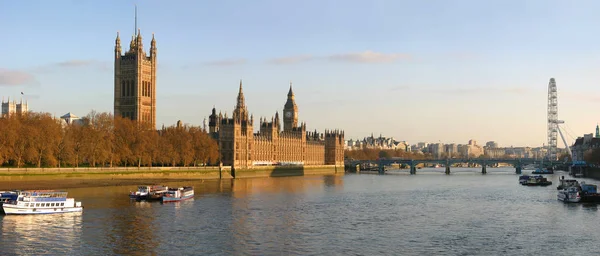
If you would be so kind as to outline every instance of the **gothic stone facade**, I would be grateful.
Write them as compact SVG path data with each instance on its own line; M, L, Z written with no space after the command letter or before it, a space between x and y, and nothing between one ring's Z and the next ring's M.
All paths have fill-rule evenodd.
M284 106L283 129L281 129L278 111L270 120L262 117L259 122L260 130L254 134L253 127L253 116L248 114L240 80L239 93L237 99L237 104L233 112L232 118L216 113L216 108L212 109L209 122L209 131L218 141L221 161L223 165L230 166L234 169L250 169L256 166L269 165L301 165L305 166L316 165L333 165L342 166L344 162L344 131L325 131L325 133L307 132L305 123L298 125L298 109L295 102L291 84L286 102Z
M150 123L155 129L156 125L156 87L157 53L156 42L153 34L149 56L145 53L142 42L142 37L139 29L137 35L132 37L129 51L122 54L119 35L118 32L115 44L114 83L114 115L129 118L136 121Z

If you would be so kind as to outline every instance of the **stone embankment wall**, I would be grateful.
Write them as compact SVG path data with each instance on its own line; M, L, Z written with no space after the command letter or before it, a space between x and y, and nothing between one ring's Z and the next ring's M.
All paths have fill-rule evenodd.
M32 177L37 176L41 179L50 178L67 178L90 179L220 179L243 178L266 177L300 176L307 175L319 175L344 174L344 166L322 165L324 166L265 166L255 167L251 169L233 170L229 166L217 167L117 167L110 168L108 167L54 168L0 168L0 176L9 176L16 179L20 177Z
M316 165L314 166L256 166L250 169L244 169L234 170L230 173L236 178L244 178L267 177L277 177L294 176L317 175L321 175L344 174L344 166L326 165Z

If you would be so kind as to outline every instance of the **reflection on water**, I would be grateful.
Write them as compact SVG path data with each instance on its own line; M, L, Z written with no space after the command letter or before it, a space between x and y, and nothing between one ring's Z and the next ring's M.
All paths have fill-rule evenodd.
M564 204L556 200L556 186L540 187L519 186L513 169L501 169L489 170L487 175L480 175L477 169L459 170L458 175L437 174L435 169L423 175L396 175L351 174L345 175L181 182L166 182L168 186L194 185L195 198L187 201L168 203L131 201L127 194L137 186L71 189L68 194L85 203L84 213L77 215L12 216L2 217L2 236L0 240L0 255L22 254L81 255L351 255L537 255L570 255L575 249L578 255L598 255L600 235L597 231L598 204ZM561 174L547 176L556 184ZM585 234L585 236L568 236L563 234ZM587 183L596 184L600 182L586 179Z
M20 216L16 215L5 215L0 217L2 233L0 254L4 255L25 254L23 255L60 254L67 254L71 252L71 246L78 247L82 231L82 212L55 214L27 215ZM57 244L62 246L57 248Z

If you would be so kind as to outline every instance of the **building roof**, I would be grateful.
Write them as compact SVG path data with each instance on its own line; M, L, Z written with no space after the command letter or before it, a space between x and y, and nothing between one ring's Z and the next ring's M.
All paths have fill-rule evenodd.
M68 112L68 113L60 117L60 118L65 119L69 118L72 119L79 119L79 117L75 115L70 112Z

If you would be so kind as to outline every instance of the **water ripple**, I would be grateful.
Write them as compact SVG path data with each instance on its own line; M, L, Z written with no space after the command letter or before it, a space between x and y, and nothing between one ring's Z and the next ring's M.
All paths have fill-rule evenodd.
M196 187L196 196L193 200L168 204L128 201L127 194L135 186L75 189L69 190L69 194L82 201L86 207L82 214L1 217L0 255L468 255L600 255L600 236L597 231L598 204L563 204L557 200L555 187L526 187L518 185L514 170L489 168L487 175L480 175L477 170L458 170L451 175L445 175L435 170L425 170L416 175L366 175L320 176L196 182L166 184L171 186L192 185ZM556 183L559 175L547 176ZM588 183L599 183L590 179Z

